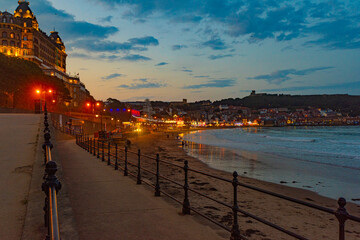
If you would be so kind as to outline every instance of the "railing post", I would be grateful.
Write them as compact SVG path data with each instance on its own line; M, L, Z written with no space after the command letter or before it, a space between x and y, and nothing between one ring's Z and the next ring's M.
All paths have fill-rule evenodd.
M101 143L102 147L102 161L105 161L104 156L104 140L102 140L102 145Z
M141 153L139 148L138 150L138 164L137 168L138 168L137 180L137 184L141 184L142 183L141 178L141 168L140 164L141 160Z
M344 198L339 198L338 200L338 204L339 206L335 213L335 215L337 218L339 222L339 240L345 240L345 222L347 219L348 214L345 208L346 203L346 199Z
M118 170L118 146L119 145L115 144L115 170Z
M94 137L93 140L93 156L96 156L96 142Z
M111 161L110 162L111 159L110 148L111 146L109 141L108 143L108 160L107 165L110 165Z
M233 187L233 205L232 209L233 213L233 223L231 231L231 236L230 240L240 240L240 232L238 222L238 208L237 191L238 181L237 176L238 178L238 174L235 170L233 173L233 179L232 183Z
M159 154L156 154L156 177L155 192L155 196L160 196L160 191L159 176L160 175L159 172Z
M88 141L89 145L89 151L91 155L92 153L93 149L92 142L92 141L89 137Z
M52 234L51 228L52 228L50 221L49 222L50 217L50 213L49 208L50 208L49 199L49 192L51 188L55 188L56 192L58 192L61 188L61 184L58 180L55 174L57 170L57 165L54 161L50 161L46 163L46 165L45 169L46 175L45 181L42 185L42 191L44 191L46 195L46 201L44 209L44 211L46 207L46 213L45 217L46 221L45 223L48 228L48 236L45 238L49 239Z
M184 214L190 214L190 203L188 197L188 188L189 190L188 181L188 169L189 169L188 165L188 161L186 159L184 162L184 166L185 182L183 187L184 191L184 198L182 212Z
M125 159L124 172L124 176L128 176L127 161L127 157L128 153L127 155L128 151L127 146L125 146Z
M100 146L99 139L97 139L97 158L100 158Z

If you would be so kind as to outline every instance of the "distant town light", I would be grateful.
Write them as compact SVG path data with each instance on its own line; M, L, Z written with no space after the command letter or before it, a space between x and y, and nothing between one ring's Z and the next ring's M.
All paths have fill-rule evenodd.
M36 92L38 94L40 94L40 90L37 89Z
M96 106L100 106L100 103L98 102L97 101Z
M51 88L50 90L48 90L49 93L53 93L52 92Z

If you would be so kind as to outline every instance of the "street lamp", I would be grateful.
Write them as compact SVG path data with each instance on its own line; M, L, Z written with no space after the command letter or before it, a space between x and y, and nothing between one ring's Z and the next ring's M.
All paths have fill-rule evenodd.
M53 92L52 89L47 90L47 91L43 89L36 89L36 94L39 95L39 99L41 108L42 111L43 106L42 108L43 104L41 102L42 98L41 100L41 93L43 96L44 105L45 107L46 99L46 93L52 94L51 93ZM53 98L52 102L55 103L55 101Z

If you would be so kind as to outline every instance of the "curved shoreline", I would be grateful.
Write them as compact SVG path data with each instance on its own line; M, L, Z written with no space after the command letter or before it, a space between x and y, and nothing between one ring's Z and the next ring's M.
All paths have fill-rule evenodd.
M286 228L291 229L311 239L337 239L336 228L337 221L333 216L276 198L247 189L240 188L238 193L239 199L239 206L256 215L264 217ZM176 136L179 132L171 132L150 134L132 139L133 145L132 147L141 149L142 153L152 156L159 152L161 159L179 164L188 159L190 168L199 169L205 171L210 174L222 177L228 179L232 179L231 173L215 169L209 166L198 159L187 155L183 150ZM333 209L337 209L337 204L336 200L322 196L312 191L259 180L241 176L238 181L270 191L313 203ZM201 191L205 194L226 202L230 204L232 200L232 185L190 173L190 187ZM229 209L224 208L213 202L210 202L197 195L190 195L190 201L193 207L196 206L199 210L225 224L229 224ZM248 218L240 217L240 224L243 230L256 230L250 239L264 239L264 235L273 239L289 239L285 236L279 236L279 232L270 229L262 224ZM183 181L183 174L181 170L169 167L161 166L160 169L161 173L169 177L174 178L181 182ZM160 186L170 192L180 199L182 198L182 188L178 189L165 183ZM347 239L356 239L360 237L360 233L352 232L360 226L349 222L346 228L353 233L348 234ZM360 206L349 202L346 206L349 213L356 216L360 216ZM335 232L326 234L324 232L326 226L332 226ZM154 162L150 162L144 163L152 166ZM309 229L309 223L313 226Z

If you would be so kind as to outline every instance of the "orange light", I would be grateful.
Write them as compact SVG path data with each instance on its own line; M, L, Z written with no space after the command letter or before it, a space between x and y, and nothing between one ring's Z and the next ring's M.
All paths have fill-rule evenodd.
M47 92L52 93L52 90L51 89Z
M40 90L37 89L36 92L38 94L40 94Z
M90 107L90 103L85 104L88 106L86 107Z
M96 106L100 106L100 103L98 102L97 101Z
M52 100L53 103L57 102L55 101L57 100Z
M95 117L99 117L99 115L95 115Z
M130 112L132 110L128 109L127 111Z

